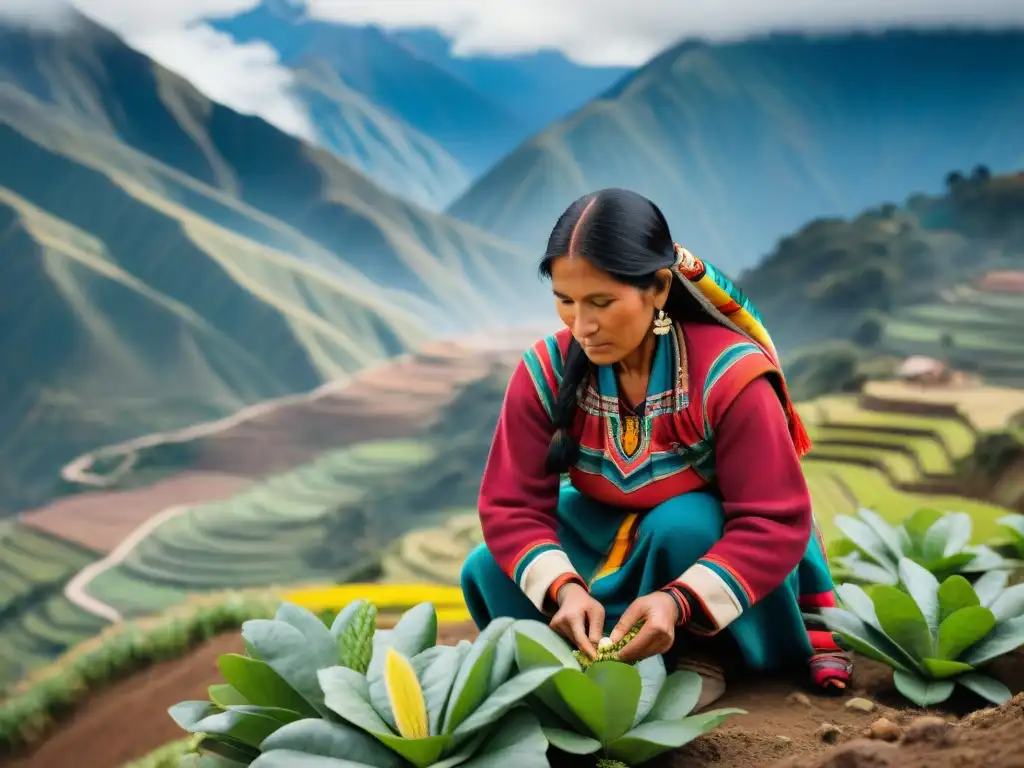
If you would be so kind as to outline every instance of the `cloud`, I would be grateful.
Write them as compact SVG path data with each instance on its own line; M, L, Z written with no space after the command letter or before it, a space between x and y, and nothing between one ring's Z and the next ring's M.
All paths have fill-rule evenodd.
M229 35L219 32L203 22L205 18L230 16L251 9L259 0L61 0L0 0L0 19L32 27L64 32L73 31L76 10L121 36L128 44L189 81L209 98L244 114L256 115L286 132L309 139L313 137L314 130L305 108L292 94L293 74L279 62L276 51L263 42L236 43Z
M1024 26L1024 2L1020 0L766 0L519 0L504 2L497 0L309 0L310 16L355 24L377 23L386 28L436 27L454 39L456 54L515 54L546 48L558 49L577 62L592 64L637 65L684 38L703 37L712 40L727 40L775 30L802 30L820 32L855 29L876 30L894 26L920 27L957 26L985 27Z

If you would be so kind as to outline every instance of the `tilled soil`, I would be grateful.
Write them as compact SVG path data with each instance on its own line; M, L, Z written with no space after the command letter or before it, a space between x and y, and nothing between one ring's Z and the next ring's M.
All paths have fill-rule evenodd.
M967 695L953 699L944 713L901 708L901 700L892 687L890 670L867 659L858 659L854 689L847 695L833 699L806 692L792 680L763 678L731 681L727 694L715 706L743 708L749 714L731 718L723 727L675 753L646 764L651 768L962 768L1024 768L1024 696L1019 695L1004 707L974 711L984 703ZM183 735L167 714L168 707L181 700L207 698L207 686L221 681L215 660L220 653L243 651L238 632L229 632L196 648L188 657L156 665L92 695L34 751L6 764L11 768L120 768L124 763ZM1018 694L1024 691L1024 654L1017 652L988 670ZM471 624L442 627L439 642L450 643L476 634ZM554 768L581 764L551 756Z

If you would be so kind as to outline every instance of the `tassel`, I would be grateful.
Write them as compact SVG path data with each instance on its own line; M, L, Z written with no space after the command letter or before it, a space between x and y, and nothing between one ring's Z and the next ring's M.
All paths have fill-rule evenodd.
M790 402L789 409L790 432L798 457L802 457L808 454L812 446L812 443L800 417L794 406Z

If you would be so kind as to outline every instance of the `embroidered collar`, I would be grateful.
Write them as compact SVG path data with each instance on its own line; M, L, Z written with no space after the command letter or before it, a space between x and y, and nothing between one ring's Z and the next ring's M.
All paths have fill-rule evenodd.
M643 405L636 410L649 419L661 414L680 412L689 406L687 357L684 336L681 328L677 323L669 334L658 337L647 388L647 395ZM599 405L599 409L606 414L618 414L620 397L613 366L598 366L596 377L596 391L592 382L588 385L587 400Z

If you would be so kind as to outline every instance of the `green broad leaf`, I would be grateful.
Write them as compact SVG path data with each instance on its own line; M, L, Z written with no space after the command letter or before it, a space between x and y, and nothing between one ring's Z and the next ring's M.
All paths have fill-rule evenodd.
M600 731L594 733L604 745L610 743L631 729L635 720L642 691L642 681L639 673L632 665L616 661L605 661L591 666L585 671L585 677L600 687L604 700L604 720Z
M927 707L935 705L947 700L954 690L955 684L951 681L946 680L936 681L927 681L916 675L907 673L900 670L894 670L894 680L895 688L906 698L921 707Z
M258 748L267 737L284 725L297 720L301 717L296 713L285 710L273 710L269 708L253 707L234 707L210 715L196 722L192 732L197 733L228 736L250 746Z
M962 572L967 572L969 565L973 562L975 555L968 552L964 552L945 557L943 557L932 560L925 559L920 564L930 571L941 581L951 575Z
M508 714L500 728L494 729L473 756L467 761L460 764L462 768L546 768L550 765L547 758L548 741L535 716L526 708L517 708ZM446 768L438 764L434 768Z
M934 658L925 658L922 661L926 671L928 674L923 677L939 680L948 679L964 673L973 671L973 667L967 664L961 662Z
M556 748L569 754L582 755L593 754L602 748L601 743L595 739L578 733L560 728L545 726L543 732L550 744Z
M839 560L840 564L847 572L853 581L870 584L876 583L894 585L898 584L898 577L895 566L891 567L883 566L865 561L858 556L853 556Z
M1011 574L1005 570L994 570L983 574L973 583L972 587L980 604L991 609L993 602L1005 591Z
M990 608L998 623L1004 621L1024 616L1024 584L1017 584L1008 588L991 602Z
M264 753L251 763L251 768L375 768L375 765L344 759L308 754L291 750L277 750Z
M1012 697L1012 692L1002 683L988 676L975 672L970 672L961 675L954 681L959 684L997 706L1008 702Z
M332 713L336 714L348 723L378 737L382 734L392 733L391 729L370 703L367 679L354 670L340 665L319 671L319 684L323 691L325 704Z
M992 611L979 605L963 608L950 615L940 626L938 634L938 658L957 661L965 651L988 635L997 623Z
M920 608L910 595L896 587L878 586L872 591L872 599L879 622L886 636L909 656L916 661L929 656L933 656L933 642L926 619Z
M731 716L737 714L746 714L746 711L739 709L719 709L673 721L648 721L633 729L606 747L607 756L631 765L639 765L660 755L667 751L681 747L722 724Z
M258 652L252 644L247 640L243 636L243 646L245 655L252 659L261 660Z
M264 661L237 654L222 654L218 659L218 667L224 679L250 703L262 706L274 706L296 711L308 716L319 716L319 711L292 687Z
M842 609L834 608L822 608L819 612L819 619L833 632L839 635L851 649L894 668L909 671L919 669L918 660L911 657L882 632L873 628L851 613Z
M648 715L645 721L669 721L680 720L689 715L698 702L702 689L702 679L699 674L688 670L677 670L667 677L652 709Z
M274 617L274 621L282 621L296 628L312 642L326 646L326 637L330 635L330 631L322 619L308 609L286 601L280 604Z
M206 718L221 711L218 707L208 701L189 700L177 703L168 709L168 713L178 726L189 733L196 733L196 724Z
M512 630L516 638L516 662L520 669L529 669L546 666L561 666L568 669L579 669L579 665L572 653L572 649L566 641L547 625L535 620L519 620L514 623Z
M325 626L321 625L330 639L329 644L309 643L307 637L295 627L282 621L260 619L247 621L242 625L242 634L256 649L261 657L285 682L322 715L328 715L317 680L318 670L336 665L337 650L334 640ZM239 688L240 692L250 698L245 689Z
M510 627L499 634L499 638L495 645L495 652L491 664L491 671L488 683L488 694L493 693L498 687L506 682L514 672L515 662L515 636ZM472 646L467 644L467 648Z
M959 575L953 575L944 580L938 590L939 610L939 620L940 624L957 611L963 608L978 606L980 602L979 596L968 580L964 577Z
M424 695L428 715L429 733L435 735L441 733L442 724L454 681L467 650L443 645L430 648L412 659L411 663Z
M573 719L582 726L580 730L604 743L603 737L606 720L604 692L596 682L587 678L581 670L563 669L557 671L551 681L553 690L542 690L548 695L541 698L550 705L550 699L556 699L558 704L570 712ZM561 709L556 707L555 711L561 714Z
M836 587L836 593L843 606L859 619L867 625L881 632L881 627L871 598L865 590L859 586L852 584L841 584Z
M227 736L205 734L201 739L195 751L199 753L213 755L226 759L233 764L237 763L248 766L260 753L259 749Z
M635 663L634 668L640 676L641 684L641 693L637 705L635 717L631 727L638 725L648 717L652 710L667 679L667 674L663 658L659 653Z
M431 736L419 739L407 739L392 734L376 735L384 744L417 768L427 768L438 761L451 743L451 737L446 735Z
M884 542L867 523L855 517L847 515L839 515L834 518L834 523L841 533L845 536L861 551L868 557L880 565L891 563L895 566L895 559L890 553Z
M488 695L491 682L491 673L498 656L497 647L504 636L511 633L514 620L507 617L500 617L491 621L481 632L465 654L452 686L441 732L451 734L481 704Z
M875 534L889 552L892 561L895 562L904 556L902 542L896 527L891 525L874 511L866 508L859 508L856 514Z
M463 737L490 726L506 715L510 710L551 680L559 673L566 670L556 667L548 667L525 671L511 678L501 685L492 693L465 719L456 728L452 735Z
M319 719L303 719L282 727L264 740L260 747L263 752L283 750L312 755L351 760L381 768L404 768L402 759L373 736L349 724L334 723Z
M376 631L377 607L365 600L358 600L346 607L333 622L331 630L336 639L338 650L338 664L354 669L362 674L366 674L372 657L374 636Z
M969 649L960 660L977 668L997 658L1014 651L1024 645L1024 616L997 623L994 629L981 641Z
M211 701L221 707L226 707L234 705L254 704L239 693L234 687L229 684L216 684L208 686L208 694Z
M428 602L424 602L417 605L404 612L397 623L385 636L387 640L383 647L392 647L406 657L411 658L437 644L437 631L438 623L436 611L434 605ZM383 653L379 662L383 665Z
M465 740L461 740L453 736L452 741L440 760L432 765L431 768L453 768L466 762L479 748L489 735L488 731L484 730Z
M972 522L969 514L962 513L948 513L930 527L925 535L922 547L924 556L929 559L952 556L964 550L969 544L972 533Z
M902 558L898 565L900 580L905 590L909 594L920 610L926 622L929 633L933 639L936 635L940 621L939 582L932 573L908 558Z
M917 554L923 549L924 539L929 529L942 517L942 513L934 509L928 508L919 508L901 523L901 527L906 533L911 547ZM905 550L905 554L911 554Z
M972 559L961 569L965 572L974 573L983 573L993 570L1010 568L1010 562L997 552L987 545L978 545L966 548L965 552L972 555Z

